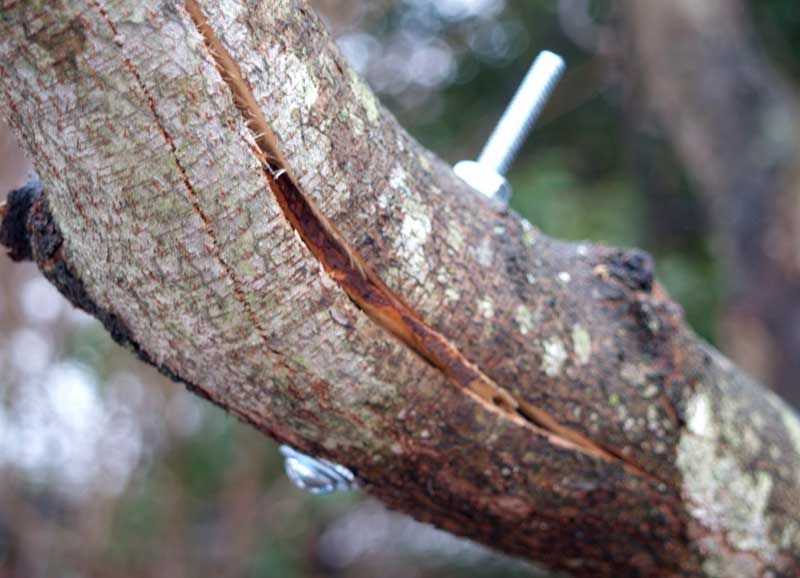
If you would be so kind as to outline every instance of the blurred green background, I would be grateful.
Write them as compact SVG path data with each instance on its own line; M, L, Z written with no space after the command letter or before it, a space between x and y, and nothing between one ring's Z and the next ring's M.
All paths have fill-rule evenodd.
M426 577L535 576L535 569L411 522L354 493L313 498L291 487L282 472L282 464L271 441L172 384L116 347L96 322L71 309L31 266L14 265L2 258L0 270L0 577L235 576L260 577ZM510 0L408 0L395 2L318 0L319 5L349 59L401 121L424 144L452 162L475 157L535 55L544 48L564 55L570 70L512 171L513 207L551 236L644 248L656 257L658 277L685 310L693 327L713 343L724 285L703 205L656 123L635 112L637 95L615 57L615 7L611 2ZM800 75L800 9L795 0L765 0L749 3L761 44L789 81ZM19 161L8 145L0 181L18 179Z

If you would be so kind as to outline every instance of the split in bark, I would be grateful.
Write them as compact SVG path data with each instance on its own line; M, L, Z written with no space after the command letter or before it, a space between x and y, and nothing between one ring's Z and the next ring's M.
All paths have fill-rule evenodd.
M800 425L787 406L743 376L686 329L679 310L653 281L651 260L638 252L549 240L513 213L496 209L452 175L450 169L407 136L342 61L319 21L302 1L61 2L50 4L5 2L0 32L0 105L45 182L46 197L34 202L25 224L37 264L64 291L79 284L82 306L124 328L121 339L145 358L276 439L351 467L367 491L415 517L575 576L754 576L772 572L791 575L800 569Z

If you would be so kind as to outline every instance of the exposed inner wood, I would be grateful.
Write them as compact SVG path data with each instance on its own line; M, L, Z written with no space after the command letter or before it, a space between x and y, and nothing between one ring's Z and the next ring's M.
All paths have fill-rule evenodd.
M482 401L511 419L544 435L553 443L610 461L620 461L629 472L652 479L650 475L615 451L601 446L581 433L560 424L551 416L499 386L470 361L443 335L432 328L376 275L370 266L344 239L335 226L320 211L309 197L303 194L279 146L278 142L238 64L212 29L197 0L185 0L184 7L204 40L206 47L254 137L265 178L284 215L325 270L347 294L351 300L373 320L442 372L448 381L473 394Z

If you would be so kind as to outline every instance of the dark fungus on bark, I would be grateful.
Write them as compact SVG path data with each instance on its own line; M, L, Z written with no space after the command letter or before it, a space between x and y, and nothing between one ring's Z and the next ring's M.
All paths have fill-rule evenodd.
M631 289L649 292L652 290L654 279L654 262L652 257L648 254L639 250L625 250L614 254L608 262L608 266L610 275L618 279Z
M33 260L30 241L27 229L27 218L34 200L41 195L42 185L38 178L28 182L24 186L9 193L4 214L0 223L0 244L7 248L9 257L15 262Z

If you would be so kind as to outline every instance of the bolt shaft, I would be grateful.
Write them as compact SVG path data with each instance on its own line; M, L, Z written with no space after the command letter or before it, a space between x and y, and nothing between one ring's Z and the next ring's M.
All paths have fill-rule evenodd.
M477 162L501 175L505 175L540 114L546 102L564 71L565 63L561 57L549 51L543 51L538 55L517 92L502 117L481 154Z

